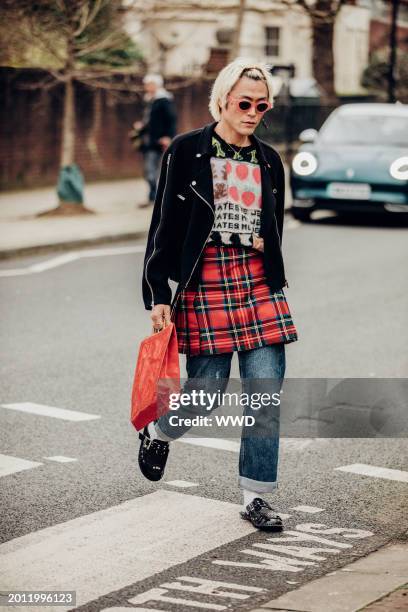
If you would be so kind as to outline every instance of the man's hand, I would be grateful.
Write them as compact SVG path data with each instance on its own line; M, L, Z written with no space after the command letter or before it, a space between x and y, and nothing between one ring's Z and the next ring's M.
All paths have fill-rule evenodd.
M258 237L257 235L253 233L253 248L254 248L262 252L264 251L264 242L263 238Z
M155 329L162 329L165 321L167 327L171 320L170 317L170 305L158 304L153 307L151 315L152 322Z
M171 138L167 136L164 136L160 138L158 142L161 144L163 151L164 151L167 149L171 142Z

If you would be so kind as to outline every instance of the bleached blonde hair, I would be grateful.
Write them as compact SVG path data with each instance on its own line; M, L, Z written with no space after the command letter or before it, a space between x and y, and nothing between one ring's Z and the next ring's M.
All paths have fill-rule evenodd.
M241 77L244 76L257 80L262 80L266 84L268 92L267 98L273 105L273 81L267 65L261 62L244 57L239 57L230 63L221 70L217 76L212 86L209 104L209 109L211 114L216 121L219 121L221 117L221 109L225 107L227 96Z

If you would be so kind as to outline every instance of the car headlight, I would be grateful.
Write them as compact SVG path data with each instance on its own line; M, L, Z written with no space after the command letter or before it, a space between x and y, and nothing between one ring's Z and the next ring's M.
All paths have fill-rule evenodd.
M403 156L391 163L389 170L390 173L393 178L401 180L408 180L408 156Z
M306 176L312 174L316 169L318 164L316 157L312 153L308 152L298 152L295 156L292 162L292 167L294 171L299 175Z

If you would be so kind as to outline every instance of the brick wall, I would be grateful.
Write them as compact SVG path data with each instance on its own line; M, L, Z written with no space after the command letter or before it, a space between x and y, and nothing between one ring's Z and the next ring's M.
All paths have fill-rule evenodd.
M59 169L63 91L60 85L47 90L30 89L26 87L45 77L45 73L32 70L17 71L12 69L0 68L0 180L0 188L5 189L52 185L56 184ZM133 122L141 117L141 98L134 95L132 100L119 98L108 91L90 89L80 84L76 84L76 114L77 118L76 159L87 181L102 179L116 179L142 176L141 156L132 147L127 134ZM296 141L298 135L303 129L311 127L319 129L332 108L298 102L289 113L278 101L267 120L269 126L267 130L260 125L257 135L282 150L282 143ZM199 80L175 81L167 83L168 89L174 92L178 116L178 133L185 132L199 127L213 120L208 110L209 95L214 75ZM374 101L369 96L358 101ZM357 100L344 98L343 103Z
M55 184L58 174L60 153L63 89L60 85L47 89L29 88L47 75L37 70L18 70L0 67L0 90L2 94L0 100L0 185L1 189L49 185ZM133 121L141 118L141 96L132 95L133 99L121 99L104 90L96 91L78 83L76 87L76 161L84 174L86 180L109 179L141 176L141 157L131 146L128 136ZM169 87L174 93L178 116L178 131L182 132L199 127L212 120L207 108L211 79L172 88L178 83L168 83Z

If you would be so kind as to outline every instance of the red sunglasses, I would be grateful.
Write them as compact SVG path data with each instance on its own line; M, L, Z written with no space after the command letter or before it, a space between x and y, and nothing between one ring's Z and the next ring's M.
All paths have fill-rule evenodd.
M256 111L259 113L265 113L268 109L272 108L272 104L269 102L263 102L253 103L247 100L245 100L231 96L229 98L239 103L237 105L241 111L247 111L254 106Z

